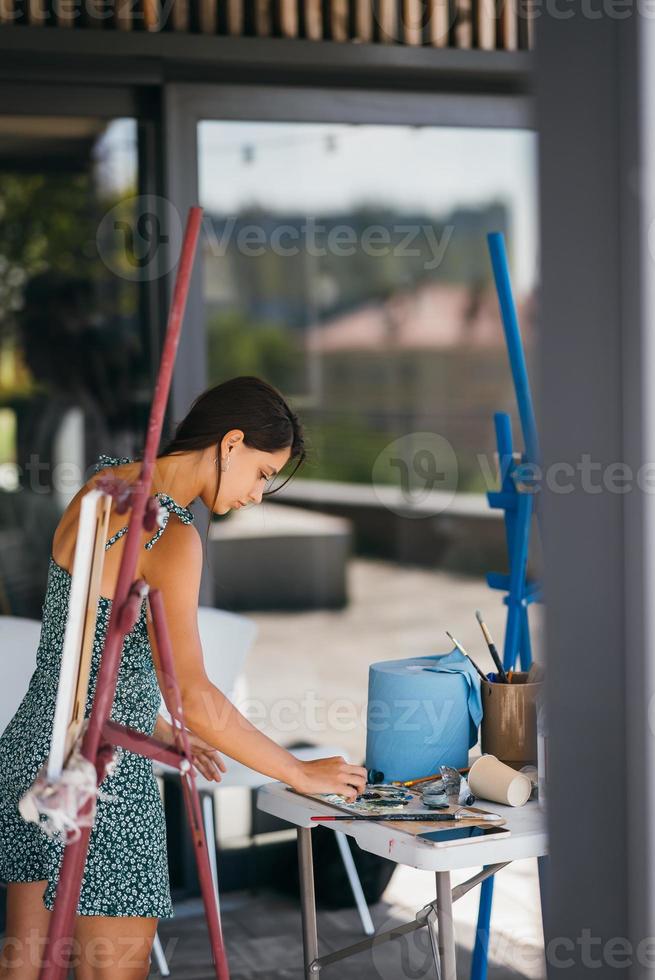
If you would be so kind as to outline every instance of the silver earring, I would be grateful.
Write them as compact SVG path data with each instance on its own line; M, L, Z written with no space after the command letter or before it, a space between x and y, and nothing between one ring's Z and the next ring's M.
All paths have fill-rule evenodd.
M226 460L221 459L221 469L222 471L226 471L229 467L229 465L230 459L229 454ZM216 463L218 459L218 455L217 454L214 458L214 463Z

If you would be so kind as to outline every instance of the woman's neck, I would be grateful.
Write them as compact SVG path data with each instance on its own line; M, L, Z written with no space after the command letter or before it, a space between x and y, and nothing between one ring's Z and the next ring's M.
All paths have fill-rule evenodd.
M201 476L198 466L193 462L194 453L186 453L182 455L175 455L160 457L155 460L152 473L152 493L157 492L165 493L181 506L187 508L201 493ZM141 460L125 465L127 481L136 480L142 465Z

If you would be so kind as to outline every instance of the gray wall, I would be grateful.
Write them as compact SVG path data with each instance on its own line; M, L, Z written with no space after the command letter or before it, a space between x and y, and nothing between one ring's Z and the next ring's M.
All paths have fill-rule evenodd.
M652 689L652 553L641 544L651 522L652 497L639 491L591 493L580 486L572 495L548 495L543 500L548 686L551 737L549 811L551 874L548 939L552 942L549 977L615 976L651 977L654 944L638 953L638 942L652 933L652 734L647 721ZM576 2L557 6L573 15L567 18L542 15L537 38L536 115L539 132L542 285L540 382L541 430L545 465L567 460L575 466L585 452L604 467L621 460L636 469L652 454L652 422L647 403L652 364L649 337L652 310L644 289L654 270L646 248L643 216L649 220L644 180L654 161L641 158L639 109L644 108L645 66L638 45L653 28L631 8L627 18L604 14L592 19ZM630 943L631 955L611 957L615 936Z

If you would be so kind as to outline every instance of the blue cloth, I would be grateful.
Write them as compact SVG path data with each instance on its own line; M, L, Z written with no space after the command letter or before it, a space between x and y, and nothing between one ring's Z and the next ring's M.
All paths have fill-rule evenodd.
M412 779L438 772L441 764L463 769L467 764L469 749L476 743L478 727L482 717L482 708L479 677L469 659L455 649L449 653L370 664L367 721L366 767L383 771L385 781Z
M483 714L479 676L470 660L456 648L450 653L442 656L421 658L434 661L426 669L438 672L463 673L468 689L467 697L470 726L468 749L474 746L477 741L477 733Z

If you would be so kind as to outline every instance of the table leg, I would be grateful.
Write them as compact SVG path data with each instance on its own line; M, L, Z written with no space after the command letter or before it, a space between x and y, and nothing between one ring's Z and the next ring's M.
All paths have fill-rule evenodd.
M304 963L304 974L305 980L310 980L319 976L320 968L317 964L312 965L318 956L317 918L316 911L312 849L311 828L298 826L297 831L299 871Z
M438 944L438 932L437 925L435 921L437 912L433 910L427 917L426 925L431 946L436 972L437 980L441 980L440 954Z
M549 933L547 919L549 903L549 876L550 868L548 854L538 858L538 872L541 902L542 916L542 924L544 933L545 945L547 945Z
M453 921L451 881L449 872L436 872L438 939L438 945L441 970L441 980L456 980L456 961L455 938Z

